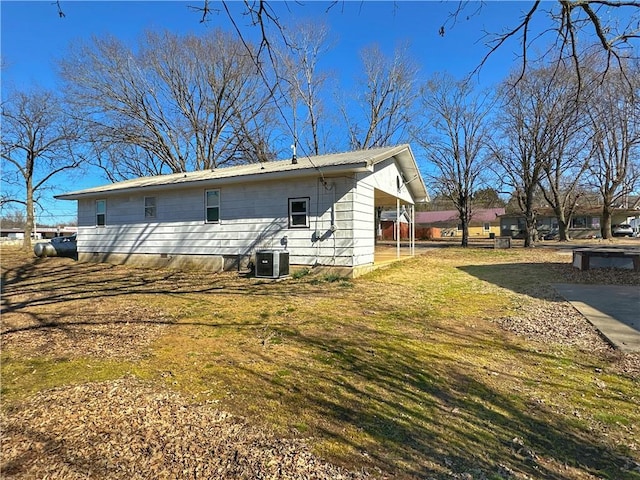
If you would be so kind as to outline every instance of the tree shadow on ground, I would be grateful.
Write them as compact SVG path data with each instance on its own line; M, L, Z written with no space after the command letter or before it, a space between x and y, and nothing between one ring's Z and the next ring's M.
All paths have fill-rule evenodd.
M285 340L324 357L326 362L295 366L296 376L282 378L265 374L246 366L240 366L244 373L257 377L254 382L263 386L266 397L282 403L304 405L304 410L313 412L313 417L326 419L319 428L321 436L352 448L367 463L390 473L396 478L449 478L453 475L469 472L479 475L501 475L508 479L515 472L537 478L555 479L578 478L566 475L566 469L575 469L583 474L599 476L605 472L616 472L617 478L634 478L626 469L629 460L593 435L587 426L578 426L574 419L533 398L523 399L519 392L510 393L472 373L472 369L436 349L417 359L409 349L355 339L325 339L288 331ZM298 376L317 378L318 388L303 391L295 385ZM555 378L553 388L560 390L576 389L574 384L566 384ZM495 375L505 379L515 374L506 372L487 372L487 379ZM481 344L487 339L465 338L464 344ZM508 380L527 384L531 379L524 377ZM541 353L540 362L548 360Z

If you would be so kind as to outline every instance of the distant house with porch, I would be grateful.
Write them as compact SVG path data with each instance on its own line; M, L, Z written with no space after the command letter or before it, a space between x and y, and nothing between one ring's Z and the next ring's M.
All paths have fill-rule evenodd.
M568 231L570 237L575 239L586 238L601 238L601 229L602 207L596 207L582 208L576 211L570 220ZM500 217L500 235L518 238L524 236L525 224L525 217L519 213L506 213ZM557 217L551 208L539 208L536 214L538 235L541 236L551 232L556 232L558 228L558 222ZM615 208L612 213L611 225L640 222L640 210L624 208Z
M457 210L416 212L415 216L416 232L416 238L421 239L428 239L444 237L462 237L462 227L459 218L459 214ZM500 216L505 213L505 208L492 208L488 209L474 209L469 226L469 237L488 237L495 236L500 234Z
M219 271L246 267L260 250L286 250L291 265L332 267L356 274L367 270L374 262L378 210L391 208L412 212L416 203L428 201L428 194L409 144L360 151L251 164L208 170L140 178L68 193L55 198L78 201L78 260L183 268L193 267Z

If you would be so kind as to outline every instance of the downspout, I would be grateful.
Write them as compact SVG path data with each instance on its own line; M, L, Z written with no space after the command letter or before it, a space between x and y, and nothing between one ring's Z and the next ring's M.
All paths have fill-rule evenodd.
M332 233L333 241L333 266L337 265L336 264L336 255L337 251L336 238L336 233L337 227L335 222L336 214L335 216L336 206L336 185L334 181L331 186L332 194L331 222L330 228Z
M320 211L320 186L321 178L318 178L318 182L316 184L316 206L315 225L315 229L313 237L315 244L315 257L314 266L317 266L319 264L320 252L320 237L318 228L318 224Z

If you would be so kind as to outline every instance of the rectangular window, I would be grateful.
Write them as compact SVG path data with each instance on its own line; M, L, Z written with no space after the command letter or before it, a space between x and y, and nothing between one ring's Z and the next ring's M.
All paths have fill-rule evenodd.
M578 216L573 218L571 224L571 228L579 229L583 229L587 227L586 217L584 216Z
M96 226L106 226L106 200L102 200L96 200Z
M205 205L206 223L218 223L220 220L220 190L205 190Z
M289 228L308 228L310 224L309 221L309 198L293 198L289 200Z
M489 232L491 230L491 226L490 223L486 222L484 222L483 225L483 231L485 232Z
M154 197L144 197L144 214L145 218L156 218L156 198Z

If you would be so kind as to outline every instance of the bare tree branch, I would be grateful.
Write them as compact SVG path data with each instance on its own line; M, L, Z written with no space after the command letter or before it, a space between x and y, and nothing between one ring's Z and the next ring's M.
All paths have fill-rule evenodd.
M62 172L78 168L83 160L74 154L75 145L80 139L81 131L77 122L67 115L60 101L53 93L46 91L35 91L30 93L20 92L12 92L8 99L2 106L2 125L1 156L5 162L2 171L3 185L11 182L9 175L20 179L21 187L11 195L7 191L3 192L3 204L10 202L25 204L26 209L26 217L24 247L29 247L34 226L34 206L37 202L37 194L50 182L51 178Z

